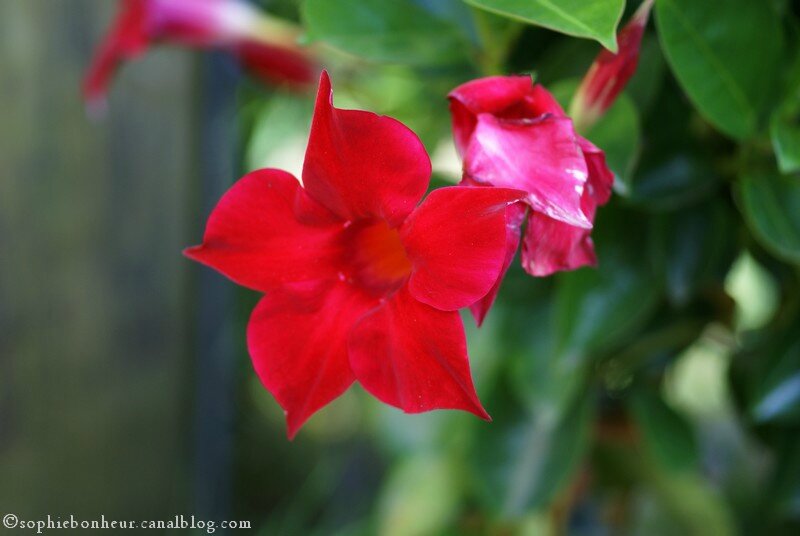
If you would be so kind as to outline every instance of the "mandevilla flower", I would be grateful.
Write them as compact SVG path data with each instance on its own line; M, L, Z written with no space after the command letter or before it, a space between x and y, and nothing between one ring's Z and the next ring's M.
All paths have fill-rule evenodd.
M458 311L484 297L500 276L506 252L506 206L519 200L525 193L510 189L458 186L437 189L417 206L429 184L431 162L418 136L396 120L364 111L336 109L332 104L332 91L327 73L322 73L303 170L303 186L288 172L267 168L246 175L225 194L209 218L202 245L188 249L186 255L215 269L241 285L266 293L251 315L247 337L249 350L257 375L285 410L290 439L311 415L343 393L356 380L377 399L412 414L440 408L462 409L489 420L476 394L470 373L463 326Z
M237 57L253 74L271 83L282 83L297 87L312 84L317 71L314 64L306 52L296 46L296 31L288 26L268 18L243 0L122 0L120 11L113 25L96 53L83 84L84 98L91 107L103 105L111 77L121 62L142 55L152 43L166 42L195 47L224 47Z
M456 148L463 159L464 183L521 189L526 192L524 203L530 207L523 244L522 265L533 276L545 276L561 270L570 270L597 263L590 234L597 206L608 202L614 177L606 165L604 153L590 142L576 134L572 122L551 94L539 84L533 84L529 76L499 76L473 80L458 87L449 94ZM515 207L509 218L508 247L504 270L508 268L520 239L520 226L524 217L524 208ZM479 324L494 299L495 289L471 308Z
M569 111L579 130L584 131L593 125L613 103L635 72L638 64L641 42L654 0L645 0L640 6L626 26L618 34L619 51L615 54L605 49L600 52L582 81L570 104Z

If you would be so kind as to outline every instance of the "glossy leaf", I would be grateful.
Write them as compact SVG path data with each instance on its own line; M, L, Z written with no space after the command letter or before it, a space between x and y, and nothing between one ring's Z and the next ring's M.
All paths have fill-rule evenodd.
M309 40L321 41L339 50L371 61L402 64L423 65L436 65L462 63L466 60L470 44L467 37L456 24L442 18L411 0L322 0L307 0L304 5L303 13Z
M748 173L739 179L738 188L739 206L750 228L763 245L776 255L787 261L800 264L800 183L796 179L773 173Z
M754 134L763 102L776 78L776 72L782 47L781 25L771 2L747 0L722 0L714 2L691 0L658 0L655 6L657 26L666 57L679 82L703 116L723 132L735 138L744 139Z
M616 31L625 4L624 0L464 0L470 4L508 17L544 27L573 36L594 39L613 52L617 52Z

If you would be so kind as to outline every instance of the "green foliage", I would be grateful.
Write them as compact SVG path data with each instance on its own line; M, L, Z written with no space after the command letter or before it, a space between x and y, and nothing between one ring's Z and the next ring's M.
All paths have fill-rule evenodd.
M761 173L756 170L744 175L739 182L738 193L742 212L756 237L761 240L764 246L788 262L800 263L800 182L795 178L781 176L774 172Z
M458 26L431 10L425 9L412 0L394 0L390 2L383 0L306 0L303 13L309 39L322 41L344 52L375 62L422 65L438 65L463 62L470 43Z
M464 0L475 6L511 18L540 26L573 36L595 39L611 51L617 51L616 30L625 4L624 0Z
M698 460L697 446L692 428L686 419L670 407L655 393L650 390L641 389L633 393L630 401L633 415L642 433L644 445L657 464L667 472L689 472L696 468Z
M698 2L694 0L658 0L655 7L658 27L665 54L676 76L701 113L724 133L739 139L747 138L755 132L763 104L777 78L782 42L779 19L770 2L754 2L750 0L723 0L715 2Z

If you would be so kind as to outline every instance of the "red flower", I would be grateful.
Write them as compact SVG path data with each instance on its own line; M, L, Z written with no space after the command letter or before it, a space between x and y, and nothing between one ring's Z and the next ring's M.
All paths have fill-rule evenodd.
M560 270L569 270L596 263L590 232L597 206L606 203L610 197L613 175L606 166L604 153L588 141L576 134L572 122L549 92L526 76L480 78L459 86L449 94L456 147L464 161L464 183L523 189L527 194L523 201L531 208L523 244L522 265L533 276L545 276ZM515 217L508 220L517 224L509 227L506 267L510 264L520 238L519 229L524 211L517 207ZM479 324L494 299L495 290L472 308Z
M583 132L597 121L613 103L635 72L638 64L641 42L654 0L644 0L629 22L618 34L619 51L615 54L605 49L601 51L583 79L570 105L570 115Z
M84 97L89 104L95 107L103 103L111 77L121 62L139 56L153 43L166 42L195 47L225 47L257 76L273 83L282 83L294 86L303 86L311 84L317 71L309 55L295 45L296 36L294 30L271 20L242 0L122 0L121 9L113 25L96 53L83 84Z
M362 111L336 109L332 104L332 91L327 73L322 74L303 171L303 187L289 173L272 169L257 170L241 179L225 194L209 218L202 246L187 249L186 254L245 286L266 293L252 314L248 329L248 345L255 368L264 385L285 409L290 438L312 414L344 392L356 379L379 400L413 414L439 408L463 409L488 420L472 384L462 323L457 311L485 296L500 276L506 249L505 208L525 194L514 190L459 186L436 189L417 207L429 183L430 160L417 136L396 120Z

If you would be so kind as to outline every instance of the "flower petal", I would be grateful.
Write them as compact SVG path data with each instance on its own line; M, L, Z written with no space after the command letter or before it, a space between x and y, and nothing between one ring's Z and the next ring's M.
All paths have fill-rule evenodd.
M248 347L254 367L264 386L277 400L286 413L288 435L290 440L311 415L343 393L354 381L347 354L347 337L355 323L378 303L358 291L355 287L339 281L317 281L290 285L270 292L258 303L251 316L247 331Z
M454 89L448 96L450 103L455 144L459 154L463 157L466 152L469 142L477 122L477 115L481 113L495 114L516 103L523 99L530 90L532 85L532 80L530 76L493 76L473 80L463 84Z
M584 155L588 171L587 189L594 200L596 205L602 205L608 202L611 196L614 182L614 174L607 166L604 152L586 139L579 137L579 144ZM593 222L593 216L586 215Z
M485 296L476 302L470 305L470 310L478 326L481 326L484 320L495 300L503 279L513 260L520 243L521 237L521 227L527 212L527 206L522 203L516 203L509 205L506 209L506 250L504 262L500 273L494 285Z
M309 194L344 219L371 218L383 218L393 227L399 226L419 201L427 188L431 170L430 160L419 138L401 123L391 118L363 111L338 109L333 106L331 85L327 72L322 72L303 172L303 183Z
M401 239L413 267L408 284L410 293L418 300L442 310L455 310L469 306L487 294L499 277L506 254L506 209L509 204L524 197L524 192L500 188L453 186L434 190L408 218L401 229Z
M437 409L461 409L472 413L486 420L490 419L477 397L470 373L463 326L458 313L441 311L415 300L404 286L388 301L362 319L351 333L348 346L351 367L356 377L366 390L383 402L399 408L408 413L417 413Z
M253 41L244 41L232 47L232 52L239 60L252 74L270 84L285 84L294 88L303 89L312 85L316 76L319 71L310 56L298 47L291 47L273 46Z
M241 285L266 292L285 283L337 277L344 256L341 235L343 224L324 208L308 197L295 178L287 172L271 169L265 169L250 173L241 179L223 196L209 218L202 245L187 249L185 253L188 257L214 268Z
M580 201L588 176L587 166L570 119L565 117L546 116L541 119L529 121L499 119L491 115L481 113L465 159L465 172L473 179L479 182L496 186L519 189L528 192L526 200L532 208L553 218L576 226L590 228L592 223L581 212Z
M573 270L585 266L596 266L597 260L593 243L590 236L591 230L578 227L553 219L543 214L531 212L523 243L522 258L523 268L530 274L536 276L547 276L559 271ZM579 137L579 142L586 160L589 175L586 188L581 199L581 209L588 220L594 222L597 207L609 201L611 195L614 178L613 174L606 165L604 152L585 139Z
M120 11L110 29L97 49L83 81L83 92L84 100L90 108L100 108L104 103L112 76L123 60L132 58L144 52L149 45L151 37L147 31L147 3L143 0L124 0L121 4Z
M619 33L617 38L619 49L616 54L604 49L599 54L584 77L571 103L570 114L583 132L597 121L613 103L635 72L638 64L641 42L654 0L644 0L631 19Z
M544 277L560 271L569 271L585 266L595 266L597 262L593 244L590 235L591 230L576 227L535 212L531 212L528 217L528 222L523 241L522 252L522 265L526 272L533 276Z
M470 81L455 88L448 96L450 100L459 102L474 115L485 113L497 114L521 101L531 91L533 84L531 76L527 75L519 75L517 76L491 76Z

